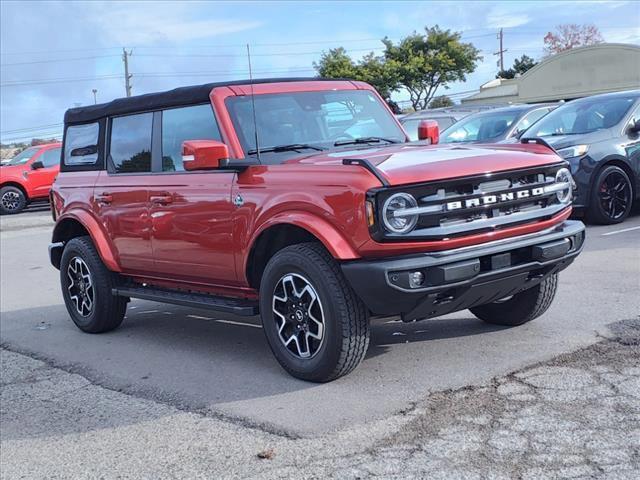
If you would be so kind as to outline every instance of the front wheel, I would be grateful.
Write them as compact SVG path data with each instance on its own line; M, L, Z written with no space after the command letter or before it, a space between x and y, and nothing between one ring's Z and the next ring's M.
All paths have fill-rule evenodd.
M469 309L475 316L487 323L506 326L517 326L528 322L542 315L550 306L555 296L557 288L557 273L549 276L537 285L520 293L516 294L508 298Z
M337 263L320 244L306 243L286 247L274 255L267 264L260 284L260 308L263 327L267 340L274 355L283 368L293 376L305 380L317 382L331 381L352 371L364 358L369 344L369 328L368 311L347 283Z
M19 213L27 206L27 199L23 191L16 187L12 186L5 186L0 189L0 213L5 214L14 214Z
M595 223L602 224L614 224L619 223L625 220L631 211L633 199L633 190L631 182L626 172L620 168L614 165L609 165L602 170L598 175L594 184L589 208L587 213L589 220Z
M112 295L112 290L117 284L117 275L106 268L89 237L78 237L69 241L65 247L62 255L60 267L60 275L63 297L68 311L72 319L78 328L87 333L101 333L115 329L122 323L126 310L127 298Z

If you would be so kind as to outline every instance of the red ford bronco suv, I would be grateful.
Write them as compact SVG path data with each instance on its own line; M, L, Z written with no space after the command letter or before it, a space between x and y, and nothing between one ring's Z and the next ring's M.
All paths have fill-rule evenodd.
M366 83L343 80L280 79L204 85L116 100L105 104L72 109L66 112L61 172L53 187L52 199L56 223L50 248L51 263L59 269L63 296L71 318L81 330L93 333L109 331L121 324L129 298L148 299L242 315L260 314L266 338L278 362L292 375L310 381L328 381L349 373L363 360L369 343L369 317L397 315L408 322L467 309L485 322L516 326L538 317L548 308L555 296L558 272L568 266L583 249L584 225L567 219L571 213L572 179L566 164L545 142L509 145L440 146L409 142L406 134L376 91Z

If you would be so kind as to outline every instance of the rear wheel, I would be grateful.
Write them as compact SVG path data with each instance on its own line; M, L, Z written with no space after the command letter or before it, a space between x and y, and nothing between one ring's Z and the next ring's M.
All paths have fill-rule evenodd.
M555 296L557 288L557 274L552 274L536 286L502 300L469 309L475 316L484 321L491 324L510 326L517 326L528 322L542 315L550 306Z
M613 224L623 222L631 211L632 205L633 194L631 181L625 171L615 165L611 165L604 168L599 174L595 181L591 197L590 206L588 212L588 218L595 223L606 224Z
M25 194L19 188L12 186L5 186L0 189L0 213L5 214L15 214L21 212L26 207L27 201Z
M368 311L347 283L337 263L319 244L307 243L286 247L274 255L267 264L260 284L260 306L262 322L267 340L276 358L284 369L295 377L309 381L326 382L347 374L355 368L365 356L369 341Z
M122 323L126 310L127 298L112 295L112 290L117 284L117 274L108 270L100 258L90 238L86 236L72 239L66 244L61 258L60 275L63 297L68 311L72 319L78 328L87 333L101 333L115 329Z

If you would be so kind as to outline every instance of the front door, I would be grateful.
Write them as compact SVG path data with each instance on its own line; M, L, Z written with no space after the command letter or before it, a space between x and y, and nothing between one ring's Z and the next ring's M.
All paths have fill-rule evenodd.
M220 134L210 103L164 110L156 113L154 133L154 175L148 183L152 232L152 245L157 275L169 278L212 285L221 284L229 285L237 282L234 259L231 217L234 209L231 201L231 190L236 173L222 170L215 171L185 172L182 161L182 143L187 140L220 140Z
M61 155L61 147L49 148L43 151L31 160L30 164L37 161L42 162L43 168L28 171L28 178L31 188L30 188L32 197L37 198L47 197L51 188L52 183L59 172L59 168Z
M231 191L235 173L220 171L218 172L203 172L163 174L153 176L149 185L150 215L152 230L152 245L156 271L159 275L174 279L214 285L235 283L236 279L232 233L232 215L234 207L231 202Z

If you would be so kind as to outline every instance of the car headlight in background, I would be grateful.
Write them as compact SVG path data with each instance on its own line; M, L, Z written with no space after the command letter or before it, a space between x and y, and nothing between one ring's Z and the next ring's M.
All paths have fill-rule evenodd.
M418 220L418 215L409 211L409 209L417 208L417 201L413 196L407 193L396 193L387 199L384 204L382 211L383 220L385 227L389 232L402 234L410 232L415 226Z
M565 159L573 158L582 156L586 154L589 149L589 145L577 145L574 146L557 150L558 155Z

